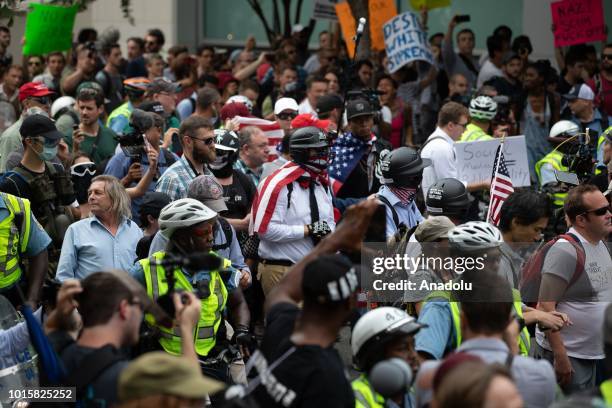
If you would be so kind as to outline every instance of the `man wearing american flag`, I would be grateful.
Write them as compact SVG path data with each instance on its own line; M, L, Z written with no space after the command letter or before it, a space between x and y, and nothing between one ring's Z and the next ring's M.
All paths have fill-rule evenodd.
M320 240L335 229L334 213L327 169L329 162L329 145L327 133L313 126L297 129L290 135L289 144L290 161L267 177L260 183L251 211L251 231L257 233L260 239L258 251L260 261L258 270L264 294L268 294L292 266L309 253Z
M329 168L330 175L334 180L334 189L337 198L364 198L378 191L381 185L380 161L392 150L391 143L377 137L371 132L374 125L374 112L369 102L363 99L356 99L348 102L347 107L347 116L349 132L342 134L336 139L332 148L334 156Z

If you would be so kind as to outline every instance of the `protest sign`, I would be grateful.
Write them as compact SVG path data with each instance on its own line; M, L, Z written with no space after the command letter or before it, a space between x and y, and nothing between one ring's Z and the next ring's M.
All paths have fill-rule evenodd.
M316 0L314 6L313 18L318 19L323 19L337 21L338 19L335 9L335 4L328 0Z
M356 23L351 10L350 6L348 2L344 2L342 3L336 4L335 8L339 21L344 39L346 44L349 57L353 57L355 53L355 44L352 40L356 33Z
M559 47L604 40L606 39L605 26L603 15L603 11L602 0L565 0L551 3L551 9L554 28L554 43L555 47Z
M413 10L418 11L424 7L430 10L436 8L441 8L450 6L452 0L410 0L410 3Z
M418 14L411 12L406 12L393 18L384 24L383 29L384 33L385 47L388 59L388 67L390 74L395 72L408 63L417 60L422 60L433 64L433 57L428 42L427 33L423 31L420 25Z
M493 170L493 166L497 147L499 146L501 139L493 140L455 143L454 146L456 152L458 177L469 184L490 180ZM503 152L507 167L514 187L530 186L530 176L525 139L525 136L520 136L506 137L505 139Z
M371 48L375 50L385 50L385 45L383 29L383 25L392 18L398 14L394 0L369 0L368 4L369 10L369 21L371 40Z
M78 5L70 7L55 6L43 4L30 3L31 10L27 15L25 33L25 43L22 51L23 55L40 55L55 51L64 51L69 50L72 46L72 35L76 14L78 10Z

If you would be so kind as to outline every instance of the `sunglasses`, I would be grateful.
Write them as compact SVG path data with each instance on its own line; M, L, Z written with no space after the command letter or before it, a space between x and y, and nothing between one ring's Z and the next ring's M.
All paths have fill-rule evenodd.
M456 125L461 127L465 129L467 126L469 122L464 122L466 123L455 123Z
M198 237L203 237L210 236L213 232L213 228L211 224L201 227L195 227L191 228L191 230L192 234Z
M187 136L190 138L194 140L202 141L205 145L209 146L214 145L215 137L208 138L206 139L202 139L195 137L191 136Z
M30 66L39 66L42 64L39 62L32 61L27 64Z
M297 115L298 114L292 113L282 113L278 115L277 115L280 120L293 120Z
M583 215L591 213L595 214L597 216L602 216L606 214L610 211L610 206L608 205L597 209L589 210L587 210L580 214L578 215Z
M46 96L43 96L39 97L31 97L29 98L43 105L47 105L50 104L50 99Z
M612 60L612 54L602 54L602 60L604 59L608 60Z
M53 139L55 140L48 139L44 137L31 137L32 140L44 145L46 147L52 148L58 146L59 144L59 140Z

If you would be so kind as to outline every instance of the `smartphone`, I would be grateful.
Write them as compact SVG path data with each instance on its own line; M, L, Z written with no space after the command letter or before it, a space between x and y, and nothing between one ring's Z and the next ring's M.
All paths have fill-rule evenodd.
M471 21L471 19L470 15L457 15L455 19L456 23L460 23L469 22Z
M580 184L578 177L575 173L554 170L555 176L558 182L562 182L567 184L576 185L576 186Z
M367 242L380 243L384 243L387 241L386 234L386 206L383 204L379 204L371 220L366 233L364 241Z

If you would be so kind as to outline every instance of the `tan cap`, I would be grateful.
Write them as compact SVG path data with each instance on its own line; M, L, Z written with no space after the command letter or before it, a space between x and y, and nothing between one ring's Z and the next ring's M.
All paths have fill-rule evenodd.
M169 395L194 399L203 398L224 389L225 385L222 383L203 376L199 366L195 361L191 361L184 357L171 355L160 351L147 353L132 361L122 372L119 378L118 389L119 399L123 402L155 395Z
M416 239L420 242L432 242L442 238L446 238L449 232L455 228L455 226L449 218L445 216L437 216L433 217L430 217L419 224L415 232Z

